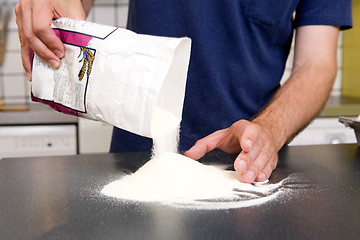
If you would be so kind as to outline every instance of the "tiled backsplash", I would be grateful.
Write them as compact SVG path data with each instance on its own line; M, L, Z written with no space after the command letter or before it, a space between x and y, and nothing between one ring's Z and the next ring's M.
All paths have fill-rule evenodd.
M126 27L128 7L128 0L96 0L94 4L94 6L91 10L88 16L87 20L98 23L113 26L122 27Z
M11 10L10 19L8 24L8 28L6 44L5 50L4 61L0 68L0 98L4 99L6 103L20 103L22 104L28 101L28 94L29 84L27 84L25 75L21 63L20 46L17 33L17 26L15 22L15 15L13 10ZM13 7L17 1L10 1L10 3ZM5 4L6 0L1 3Z
M18 38L17 26L15 20L15 15L12 9L8 28L6 48L3 64L0 67L0 99L4 99L5 104L27 104L30 100L30 83L26 80L26 75L23 69L21 61L20 44ZM89 21L98 22L98 23L121 27L125 27L127 19L128 0L96 0L93 7L90 12L88 18ZM18 0L11 0L10 2L14 8Z
M12 11L8 29L6 50L4 59L4 63L0 67L0 99L4 99L7 104L25 104L29 102L30 89L30 85L26 78L21 62L20 47L17 31L17 26L15 22L15 16L14 11ZM91 10L87 19L90 21L113 26L126 27L128 4L128 0L96 0L92 9ZM341 35L338 47L338 74L333 88L332 95L340 95L341 91L341 71L342 63L341 58L342 40ZM288 61L282 82L290 75L291 71L293 53L292 52ZM13 7L18 1L16 0L11 0Z

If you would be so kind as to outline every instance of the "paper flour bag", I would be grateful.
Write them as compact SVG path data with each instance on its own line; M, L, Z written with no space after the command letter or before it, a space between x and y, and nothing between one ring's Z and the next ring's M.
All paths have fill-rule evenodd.
M105 122L126 130L143 136L152 137L151 124L155 107L170 113L181 121L182 112L191 42L189 38L168 38L137 34L129 30L82 21L78 21L65 18L61 18L53 21L52 26L55 32L65 45L65 56L62 60L60 68L55 70L51 69L47 64L36 55L33 56L32 73L32 100L47 104L58 111L86 118Z

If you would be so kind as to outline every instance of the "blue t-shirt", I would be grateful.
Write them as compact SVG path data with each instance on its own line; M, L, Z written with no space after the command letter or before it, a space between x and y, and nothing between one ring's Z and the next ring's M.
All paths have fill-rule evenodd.
M279 83L283 74L290 48L294 29L304 25L330 25L339 26L343 29L350 28L352 24L351 11L351 0L195 0L131 0L129 5L128 28L136 33L174 37L190 37L192 41L191 54L180 134L180 150L187 150L198 140L217 130L229 127L235 122L241 119L251 119L270 99L279 87ZM110 152L137 151L149 151L153 145L151 139L141 137L114 127Z

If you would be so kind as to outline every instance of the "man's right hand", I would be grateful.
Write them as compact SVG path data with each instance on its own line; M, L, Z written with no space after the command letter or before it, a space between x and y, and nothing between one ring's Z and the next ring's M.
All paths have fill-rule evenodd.
M51 20L61 17L67 17L80 20L85 20L86 15L82 5L81 0L21 0L15 7L16 20L21 48L21 53L22 63L27 75L27 77L31 82L31 49L41 58L48 63L54 70L60 66L60 59L65 55L65 49L63 44L51 28Z

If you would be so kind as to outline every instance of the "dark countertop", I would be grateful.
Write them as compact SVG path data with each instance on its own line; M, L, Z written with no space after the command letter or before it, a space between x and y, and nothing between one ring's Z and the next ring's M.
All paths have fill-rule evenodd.
M77 123L77 117L64 114L58 112L52 109L48 105L32 102L29 103L30 109L27 111L0 111L0 125L17 125L40 124L68 124ZM319 117L337 117L341 116L354 117L360 115L360 98L346 97L341 96L339 97L333 97L333 96L328 99L327 103L324 108L319 115Z
M152 203L125 202L99 194L103 186L130 171L134 171L149 158L149 153L134 153L66 156L5 159L0 160L0 239L154 239L292 239L358 239L360 232L360 151L354 143L340 145L294 146L283 148L279 154L278 168L273 172L270 182L277 182L289 176L297 176L286 186L292 188L291 193L261 205L243 208L218 210L199 210L179 208ZM204 162L222 162L231 163L235 157L219 152L212 152L205 157Z
M325 106L321 112L319 117L337 117L341 116L354 117L359 115L360 113L360 98L358 98L342 96L337 97L331 96L328 100Z
M44 104L37 103L31 102L29 105L30 109L26 111L0 111L0 125L15 125L48 124L68 124L77 123L77 117L57 112L48 106Z

